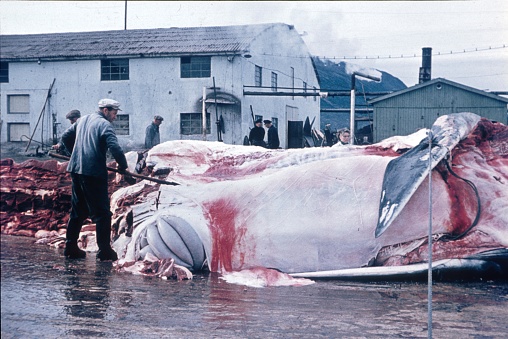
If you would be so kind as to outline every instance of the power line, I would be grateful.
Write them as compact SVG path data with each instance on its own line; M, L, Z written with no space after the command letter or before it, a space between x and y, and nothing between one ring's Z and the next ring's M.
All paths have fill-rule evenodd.
M418 58L423 57L421 53L416 53L412 54L392 54L388 55L360 56L315 56L322 59L337 60L366 60L389 59L399 59ZM506 43L501 46L493 46L478 48L480 47L474 48L464 49L452 51L443 51L433 52L432 56L459 55L469 53L485 51L496 50L507 48ZM261 55L270 56L275 56L295 58L306 58L309 56L293 56L277 54L264 53Z

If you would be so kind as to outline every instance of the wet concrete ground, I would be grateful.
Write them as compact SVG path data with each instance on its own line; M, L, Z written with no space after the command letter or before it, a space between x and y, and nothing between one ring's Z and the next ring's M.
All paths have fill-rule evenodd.
M302 338L427 337L427 287L425 283L361 283L338 281L319 281L306 287L285 287L253 288L229 284L221 280L215 275L197 275L194 280L181 282L142 277L113 271L111 263L97 263L93 254L82 260L69 261L63 258L62 250L33 244L34 239L1 235L1 338L79 338L84 337L127 338ZM505 338L508 332L508 282L484 282L480 283L436 283L433 288L433 334L435 338Z

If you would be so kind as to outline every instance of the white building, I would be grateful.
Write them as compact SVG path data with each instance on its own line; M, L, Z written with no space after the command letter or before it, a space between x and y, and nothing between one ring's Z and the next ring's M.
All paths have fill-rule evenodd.
M205 91L206 123L206 140L218 141L218 117L224 121L222 138L225 143L241 145L253 126L251 107L254 116L272 120L278 129L282 148L287 148L289 138L294 138L296 132L288 128L288 122L309 119L319 126L320 99L314 96L306 97L304 93L315 93L319 83L307 47L292 25L277 23L269 24L217 27L178 28L27 35L0 35L0 84L1 142L26 144L27 136L34 134L34 140L50 144L57 140L69 123L64 117L71 109L78 109L84 114L94 113L101 98L112 98L121 102L123 108L114 124L121 143L127 149L142 148L146 126L150 125L154 115L164 116L164 123L160 126L161 140L192 139L203 140L202 115L203 111L202 98ZM244 92L268 92L273 96L249 95ZM274 95L277 92L295 93L296 95ZM48 90L54 81L49 97Z

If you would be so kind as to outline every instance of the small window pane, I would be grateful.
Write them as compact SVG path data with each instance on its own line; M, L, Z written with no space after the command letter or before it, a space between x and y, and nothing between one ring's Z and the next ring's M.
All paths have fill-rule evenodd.
M273 72L271 74L271 90L275 92L277 91L277 74Z
M255 65L255 86L260 87L262 86L262 67Z
M181 57L181 61L180 65L181 71L181 78L196 78L211 77L211 57Z
M116 80L129 80L129 59L117 59L111 60L101 60L101 81Z
M127 114L120 114L122 115L117 115L117 119L113 122L113 126L117 135L129 135L129 115Z
M181 113L180 116L181 125L181 129L180 133L183 135L189 135L202 134L202 113ZM211 133L210 128L210 114L206 112L206 133L209 134Z

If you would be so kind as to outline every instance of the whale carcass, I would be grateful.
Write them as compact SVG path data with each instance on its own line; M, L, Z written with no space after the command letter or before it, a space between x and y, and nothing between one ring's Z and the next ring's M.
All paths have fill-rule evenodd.
M179 186L156 186L146 181L116 191L111 200L118 220L125 219L114 246L121 256L120 265L129 265L148 256L162 259L173 258L177 264L194 271L203 269L223 273L263 267L302 277L338 277L401 274L422 271L418 265L427 261L426 237L429 223L429 201L428 168L422 165L432 155L432 223L434 236L433 257L437 264L452 267L485 265L488 261L495 270L506 273L508 237L508 128L500 123L494 123L471 113L462 113L439 117L432 129L433 138L429 148L426 129L407 137L394 137L370 146L337 146L326 148L275 150L198 141L169 141L151 149L145 161L153 171L171 168L167 180L178 182Z

